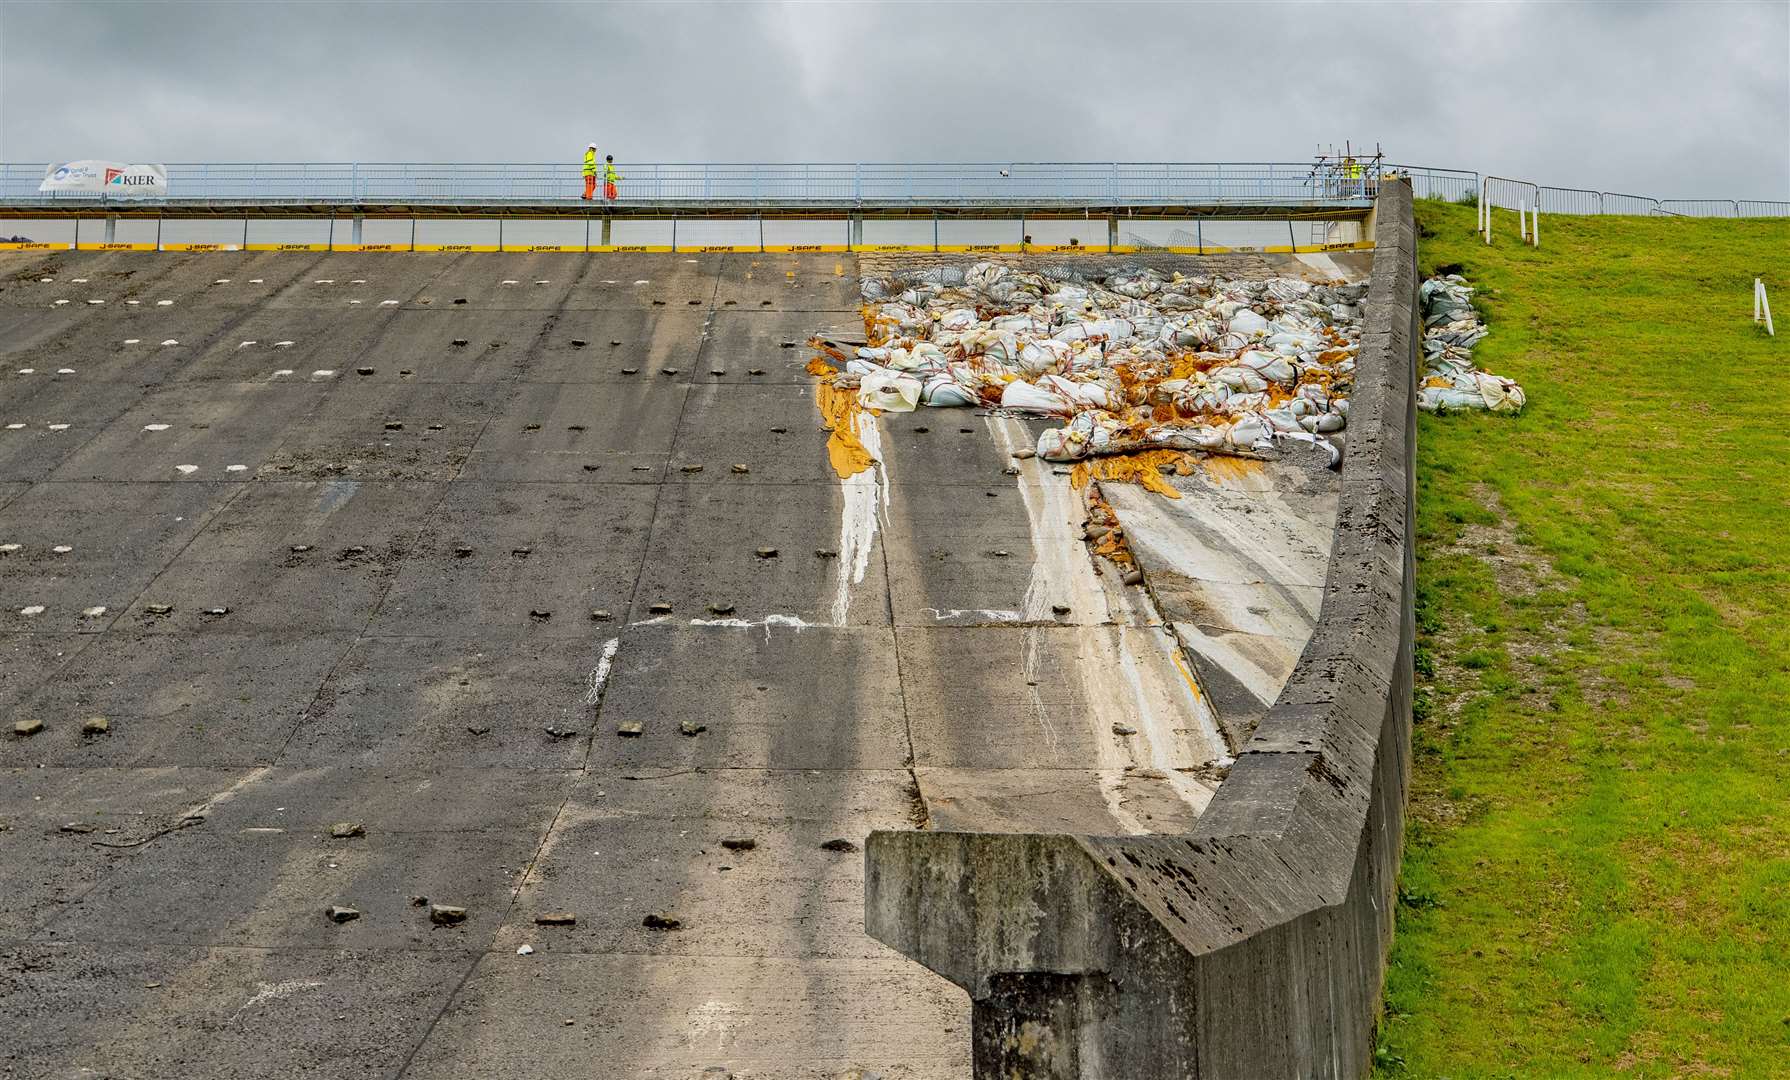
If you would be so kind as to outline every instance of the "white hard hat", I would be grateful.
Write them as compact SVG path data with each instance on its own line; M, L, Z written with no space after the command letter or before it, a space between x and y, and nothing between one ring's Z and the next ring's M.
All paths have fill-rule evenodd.
M597 148L597 144L593 142L587 144L587 148L593 150Z

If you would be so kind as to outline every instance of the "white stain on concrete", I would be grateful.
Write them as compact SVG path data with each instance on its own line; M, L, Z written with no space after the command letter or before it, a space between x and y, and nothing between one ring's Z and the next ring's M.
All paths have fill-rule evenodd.
M948 609L924 608L923 611L931 615L936 622L948 623L971 622L1019 622L1024 620L1024 614L1020 611L1001 609Z
M840 482L843 501L838 565L831 611L831 626L845 626L854 589L862 582L868 570L879 524L889 505L888 480L877 419L867 413L859 415L858 439L876 464Z
M696 627L716 627L748 630L763 627L767 642L771 637L771 628L780 626L792 629L798 633L814 625L795 615L781 614L771 614L760 620L747 620L735 617L715 618L711 619L695 618L689 620L689 625Z
M603 690L611 673L614 658L619 648L619 638L613 638L605 643L598 662L589 675L586 694L584 700L586 705L594 707L600 702Z
M232 1016L231 1023L235 1023L245 1010L273 1001L288 997L296 993L323 986L324 982L312 980L290 980L277 983L258 983L258 990Z
M738 1030L747 1020L740 1005L732 1002L711 1000L691 1008L688 1020L688 1044L690 1050L713 1054L724 1054L734 1045Z

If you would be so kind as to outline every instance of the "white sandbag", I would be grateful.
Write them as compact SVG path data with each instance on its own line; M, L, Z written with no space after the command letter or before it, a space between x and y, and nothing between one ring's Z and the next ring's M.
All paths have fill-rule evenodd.
M1240 308L1230 317L1228 325L1229 331L1249 336L1265 333L1268 329L1268 321L1254 311L1247 308Z
M1049 338L1023 342L1018 359L1020 368L1027 374L1033 376L1067 369L1072 359L1073 351L1068 343Z
M1123 319L1101 319L1070 324L1057 331L1053 336L1056 341L1073 342L1083 340L1106 341L1118 341L1131 337L1134 332L1134 326L1130 321Z
M1065 415L1074 412L1074 406L1066 399L1023 380L1015 380L1004 387L1000 404L1002 408L1035 413Z
M873 408L888 412L911 412L916 408L922 389L922 382L910 375L894 372L881 371L864 375L860 381L859 401L865 408Z
M1152 445L1169 449L1190 450L1219 450L1227 445L1226 428L1203 424L1198 425L1154 426L1146 430L1144 439Z
M1253 415L1247 415L1238 419L1227 433L1227 441L1233 446L1241 449L1252 448L1268 439L1268 427L1261 419Z
M1240 365L1251 369L1267 382L1291 386L1296 377L1296 372L1289 360L1277 354L1253 350L1243 354L1237 361Z
M1250 393L1264 391L1267 387L1268 383L1258 372L1248 367L1236 365L1229 365L1212 371L1208 374L1216 382L1221 383L1234 392L1246 392Z
M1089 382L1077 382L1055 375L1045 375L1039 379L1037 384L1040 388L1063 397L1076 404L1104 409L1109 407L1111 400L1106 388L1099 383Z
M941 315L938 322L938 327L943 330L954 331L961 331L969 329L977 323L978 319L977 314L973 309L965 308L954 308Z
M1304 430L1298 417L1288 408L1282 407L1267 410L1260 414L1261 419L1275 432L1291 432Z
M979 403L978 399L972 391L956 382L950 376L940 376L929 379L924 385L921 393L920 402L928 407L972 407Z
M1477 376L1478 390L1484 403L1484 407L1490 411L1514 413L1521 410L1526 402L1526 398L1521 388L1513 381L1481 371Z

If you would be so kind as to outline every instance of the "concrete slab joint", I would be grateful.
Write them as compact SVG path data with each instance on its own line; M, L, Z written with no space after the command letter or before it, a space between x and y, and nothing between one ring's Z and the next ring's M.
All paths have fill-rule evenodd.
M866 846L866 925L872 935L964 988L973 999L973 1055L977 1077L1349 1077L1367 1075L1388 946L1410 761L1413 612L1412 504L1416 346L1416 238L1408 183L1385 183L1374 211L1376 247L1333 545L1318 624L1286 686L1190 833L1114 837L1035 833L877 832Z

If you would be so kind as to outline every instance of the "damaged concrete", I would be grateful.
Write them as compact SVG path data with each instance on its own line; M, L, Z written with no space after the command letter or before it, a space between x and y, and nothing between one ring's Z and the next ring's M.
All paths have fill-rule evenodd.
M955 982L971 995L974 1066L979 1077L1358 1076L1367 1072L1387 946L1408 772L1412 649L1411 452L1417 346L1415 244L1408 185L1388 184L1380 197L1379 232L1320 611L1308 643L1202 814L1189 825L1135 836L1064 828L1061 818L1043 818L1031 829L875 833L867 850L867 925L874 935ZM1201 618L1235 656L1247 656L1261 676L1286 664L1276 631L1312 615L1312 538L1322 531L1322 515L1283 518L1283 535L1237 546L1274 565L1259 578L1278 604L1226 596L1222 575L1171 575L1162 593L1189 618L1191 647L1215 658L1225 645L1201 642ZM1159 531L1211 551L1210 537L1170 521ZM1254 696L1242 678L1234 694Z
M1209 913L1232 880L1253 921L1198 920L1208 954L1276 917L1251 889L1277 888L1315 912L1340 880L1249 861L1277 843L1301 866L1295 825L1344 832L1368 791L1357 757L1374 737L1330 720L1331 685L1384 683L1329 626L1340 580L1332 563L1321 624L1291 685L1218 786L1225 731L1193 723L1179 660L1193 630L1275 637L1298 602L1249 624L1211 587L1178 609L1164 569L1163 616L1091 567L1072 525L1080 508L1049 464L1010 456L1029 441L1004 418L951 415L885 423L877 482L846 491L829 467L802 340L860 328L855 256L83 252L0 259L0 702L44 728L0 745L0 1011L6 1068L21 1074L287 1077L307 1070L413 1077L614 1076L953 1080L1038 1046L1090 1073L1104 1059L1093 1017L1126 1007L1125 985L1182 985L1193 932L1170 930L1172 911ZM1232 836L1200 856L1241 861L1201 876L1199 902L1174 894L1168 870L1114 872L1173 836ZM1360 535L1365 513L1400 531L1368 496L1373 474L1344 472L1337 537ZM1057 919L1080 911L1140 946L1124 959ZM999 900L1011 937L980 938L964 913ZM1201 974L1270 999L1283 983L1249 971ZM1349 809L1333 819L1300 802L1301 784ZM1228 506L1252 493L1188 490Z

